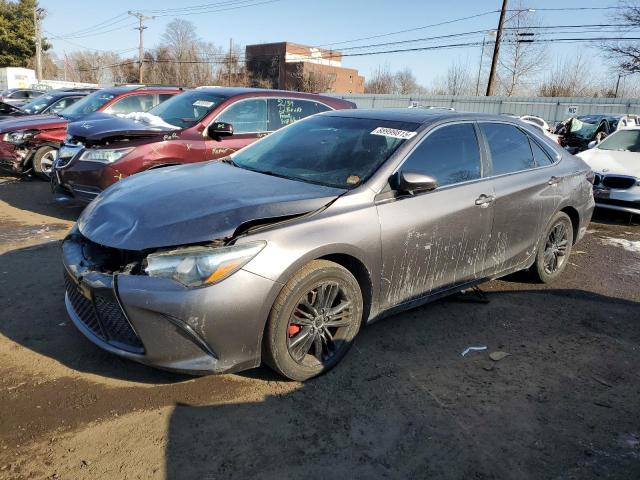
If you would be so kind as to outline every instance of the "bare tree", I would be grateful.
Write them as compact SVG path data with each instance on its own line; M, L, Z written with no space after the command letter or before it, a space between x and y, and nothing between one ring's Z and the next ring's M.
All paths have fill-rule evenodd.
M615 43L608 43L603 46L604 51L612 56L621 71L627 73L633 73L640 72L640 42L636 41L622 41ZM640 27L640 1L636 0L629 0L621 3L625 7L619 15L618 20L622 23L627 25L631 28L636 28Z
M505 33L502 38L497 73L497 81L499 92L507 96L512 96L525 90L534 82L548 61L546 44L535 42L535 31L530 28L540 26L541 22L536 13L523 9L520 1L515 8L519 11L505 22Z
M365 83L365 93L384 94L393 93L395 80L393 75L387 65L383 66L378 66L377 68Z
M586 57L580 52L571 59L567 58L557 63L540 86L537 95L547 97L593 96L596 90L592 74L592 67L587 63Z
M456 96L465 95L471 95L474 83L470 71L467 64L460 61L449 66L447 73L444 77L437 77L432 84L431 92L436 95L452 95Z
M408 67L395 73L394 78L394 87L395 93L402 95L408 95L413 94L420 93L425 89L418 84L414 75L410 68Z
M320 69L315 69L310 65L305 69L305 63L300 62L296 65L295 70L292 74L292 85L294 90L297 91L312 93L323 93L331 91L336 80L336 75L330 73L324 72Z

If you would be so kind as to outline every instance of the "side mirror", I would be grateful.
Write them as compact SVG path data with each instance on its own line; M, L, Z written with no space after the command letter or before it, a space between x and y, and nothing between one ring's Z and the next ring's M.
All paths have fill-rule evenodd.
M436 179L426 174L412 171L399 171L392 177L390 182L392 187L396 190L402 193L406 193L413 195L422 192L432 191L438 187L438 183Z
M207 129L207 135L211 138L218 141L225 137L233 136L233 125L229 123L223 122L212 122Z
M595 147L598 143L596 140L594 140L588 143L588 149L591 149Z

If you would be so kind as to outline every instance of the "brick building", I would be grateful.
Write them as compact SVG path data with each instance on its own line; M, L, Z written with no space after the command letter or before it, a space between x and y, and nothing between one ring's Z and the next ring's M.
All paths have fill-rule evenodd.
M252 77L266 82L268 86L279 89L309 91L317 93L331 92L340 93L364 93L364 77L358 74L356 69L342 67L342 54L338 51L306 46L288 42L248 45L245 52L247 70Z

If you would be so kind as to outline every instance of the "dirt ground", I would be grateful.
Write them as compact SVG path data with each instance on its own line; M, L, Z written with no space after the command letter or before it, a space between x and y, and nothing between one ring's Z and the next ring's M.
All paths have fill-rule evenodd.
M1 177L0 188L0 479L81 479L110 478L139 479L310 478L579 479L640 479L640 227L605 213L593 222L586 238L578 244L562 280L550 287L526 283L521 276L482 285L491 302L484 304L448 299L381 321L363 330L348 357L331 373L304 384L284 381L265 368L234 375L193 378L159 371L119 359L95 347L75 329L65 314L59 243L80 211L51 204L47 183ZM489 349L460 356L465 347L483 345ZM495 363L488 356L497 350L511 355Z

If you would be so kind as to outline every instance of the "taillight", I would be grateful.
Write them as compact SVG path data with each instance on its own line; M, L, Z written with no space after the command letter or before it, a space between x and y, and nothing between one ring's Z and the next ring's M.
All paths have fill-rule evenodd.
M595 181L595 176L594 172L590 170L591 171L587 172L586 177L587 181L593 185Z

